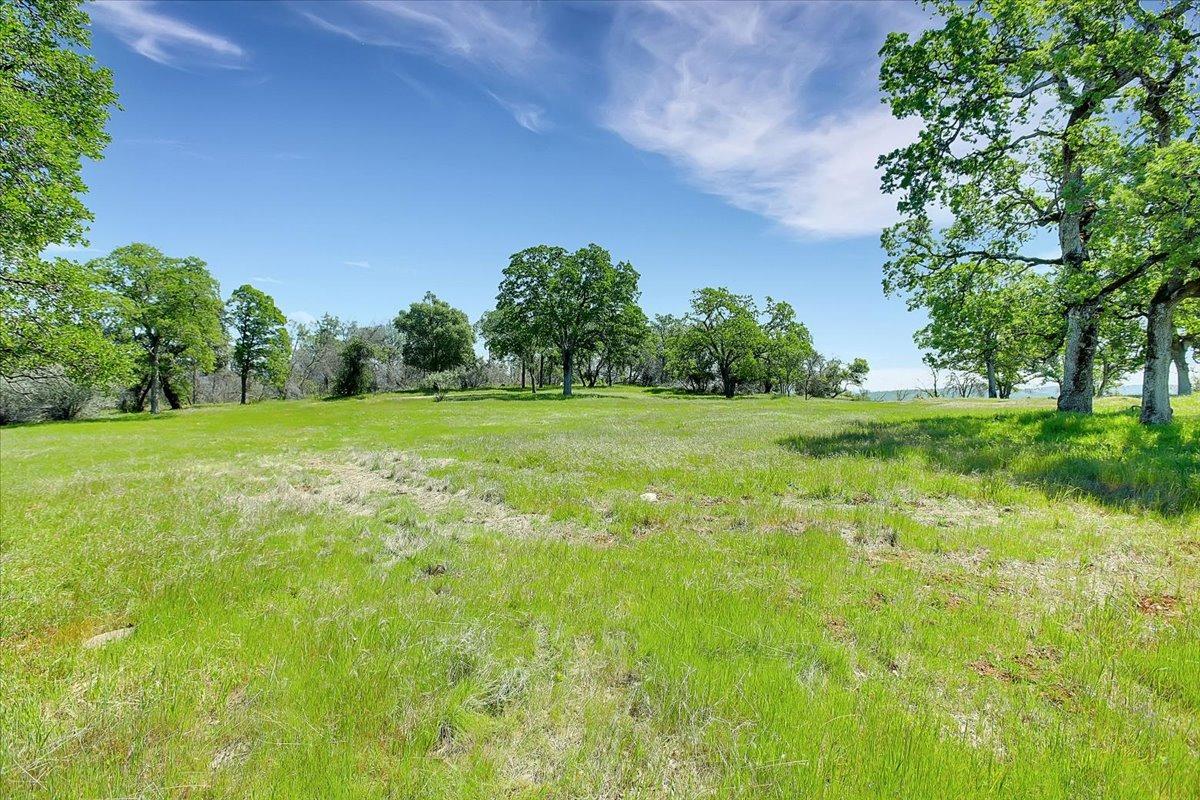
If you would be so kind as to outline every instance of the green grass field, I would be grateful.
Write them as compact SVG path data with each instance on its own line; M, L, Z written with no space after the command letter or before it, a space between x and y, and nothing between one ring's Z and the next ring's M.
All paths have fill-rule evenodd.
M633 797L1196 798L1200 789L1200 397L1176 402L1178 422L1157 430L1138 425L1129 399L1104 400L1094 418L1055 416L1050 401L873 403L754 398L732 401L613 389L564 400L499 391L452 395L444 402L407 394L337 402L285 402L2 430L2 796L6 797L603 798ZM85 647L91 636L132 626L121 638Z

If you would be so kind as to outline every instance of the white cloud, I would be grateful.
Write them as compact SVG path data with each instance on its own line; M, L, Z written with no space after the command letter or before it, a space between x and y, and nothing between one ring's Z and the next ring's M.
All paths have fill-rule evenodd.
M358 261L345 261L342 263L346 266L364 269L370 269L371 267L370 262L363 260Z
M489 96L499 105L511 114L516 122L522 127L534 133L541 133L548 129L549 125L544 109L535 104L510 101L503 98L494 93L489 91Z
M389 47L464 60L482 68L497 68L511 74L522 73L548 52L542 46L542 28L540 19L532 4L514 2L485 3L449 1L434 3L400 2L383 2L379 0L358 0L354 2L310 4L299 10L302 16L321 29L366 45Z
M286 315L287 319L291 322L300 324L311 325L317 321L317 317L309 312L301 310L288 312Z
M258 283L271 284L283 284L285 281L271 277L253 276L251 280Z
M246 52L233 41L157 11L157 4L148 0L144 2L104 0L96 0L86 6L94 23L111 32L134 51L151 60L164 65L175 67L190 63L199 62L214 66L233 67L239 66L246 56Z
M736 206L771 218L794 232L816 237L873 234L894 218L894 201L881 195L874 161L880 154L912 139L916 123L895 120L880 103L875 87L875 53L886 31L915 24L911 8L896 4L662 4L622 6L615 19L606 60L611 89L602 113L602 123L640 149L662 154L678 164L694 184Z

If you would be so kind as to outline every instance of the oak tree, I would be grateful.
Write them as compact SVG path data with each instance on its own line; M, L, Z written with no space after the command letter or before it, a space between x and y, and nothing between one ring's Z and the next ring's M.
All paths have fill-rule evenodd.
M287 320L270 296L248 283L233 291L227 303L228 322L235 334L232 352L231 363L240 380L240 403L247 403L248 384L251 377L256 377L281 390L287 378L291 351L291 339L286 327Z

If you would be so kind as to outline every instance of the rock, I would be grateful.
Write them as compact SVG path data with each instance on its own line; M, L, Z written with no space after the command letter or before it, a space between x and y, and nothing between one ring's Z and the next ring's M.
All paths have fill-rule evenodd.
M96 635L83 642L83 648L88 649L93 649L101 647L111 642L126 638L133 634L134 630L134 626L129 626L109 631Z
M646 492L640 495L640 499L644 501L653 503L658 501L658 495L653 492Z

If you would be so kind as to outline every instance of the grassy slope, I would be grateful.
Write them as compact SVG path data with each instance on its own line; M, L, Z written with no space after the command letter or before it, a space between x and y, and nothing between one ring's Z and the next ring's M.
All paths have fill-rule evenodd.
M881 404L765 399L689 399L613 390L562 402L496 391L456 396L439 405L424 397L386 396L361 401L276 403L3 430L0 697L4 710L0 794L12 797L879 797L1194 797L1200 795L1200 401L1179 402L1176 425L1148 431L1115 399L1093 418L1058 418L1044 401ZM80 647L90 635L134 623L134 635L93 650Z

